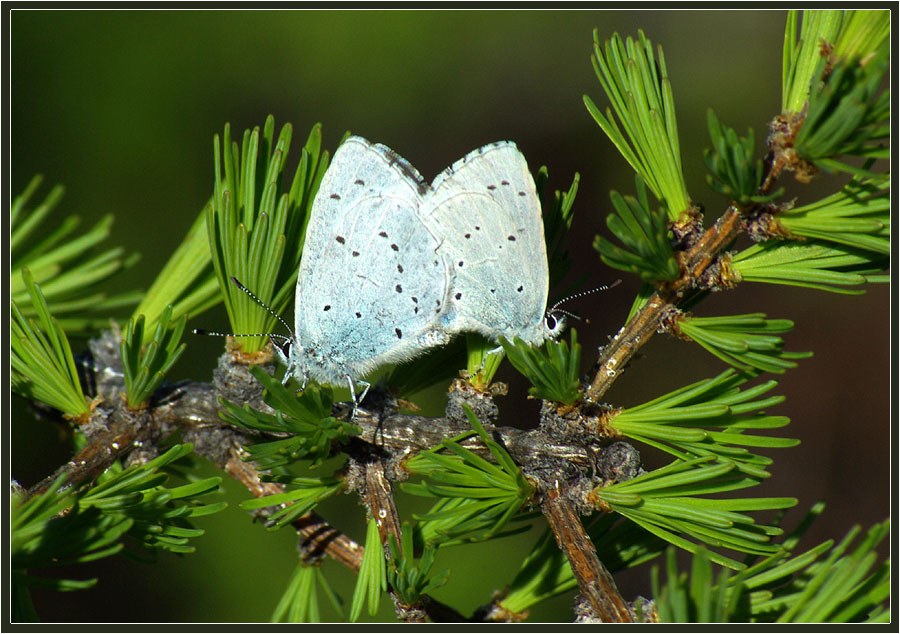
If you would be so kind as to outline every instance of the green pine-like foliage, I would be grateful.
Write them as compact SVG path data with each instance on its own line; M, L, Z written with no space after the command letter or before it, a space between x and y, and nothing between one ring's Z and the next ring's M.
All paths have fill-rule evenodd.
M11 212L11 389L64 421L75 439L75 458L30 491L14 485L11 500L11 592L13 621L38 620L28 592L37 587L65 591L91 587L97 580L35 575L34 570L114 556L132 547L189 554L201 531L192 519L220 511L225 503L214 501L220 478L197 478L195 455L202 456L249 488L241 507L272 531L291 526L301 537L299 562L272 614L272 622L319 621L323 594L334 611L351 622L376 614L388 595L402 620L522 620L536 603L577 588L598 619L603 599L622 602L621 620L664 622L888 622L890 568L875 550L890 531L889 520L799 552L796 544L822 506L794 529L760 519L796 505L793 497L753 497L752 492L799 441L781 432L791 421L767 411L783 400L772 377L794 371L813 352L784 350L793 321L759 313L718 315L705 312L705 295L753 281L856 295L883 281L890 251L890 177L879 160L889 158L888 11L827 10L788 14L782 70L782 112L774 113L763 151L751 129L743 137L708 110L709 148L701 158L711 190L730 199L726 210L700 212L702 193L687 191L674 94L662 49L641 32L635 37L594 33L592 64L609 107L583 97L588 112L634 171L635 195L610 192L612 212L605 221L614 238L592 239L600 261L643 283L626 322L589 371L576 332L534 348L518 340L495 343L474 335L381 375L360 412L337 402L330 386L298 383L273 368L269 334L292 297L311 206L329 161L318 123L310 130L291 180L284 178L293 127L286 123L276 138L274 117L233 141L229 124L214 140L211 198L148 291L106 295L102 283L136 263L119 248L98 251L113 218L77 236L77 218L47 222L63 196L58 186L34 207L39 176L13 202ZM723 363L723 372L628 407L603 402L605 390L654 332L667 334L704 349ZM445 584L463 583L472 572L434 565L439 554L526 531L533 526L545 527L506 589L470 617L430 596ZM187 344L182 336L188 320L223 300L232 331L247 338L229 342L212 384L165 382ZM572 270L569 233L581 176L576 173L568 190L550 192L546 166L537 172L553 287ZM540 424L530 433L493 425L494 374L505 359L530 382L529 396L542 401ZM363 545L340 533L343 517L320 518L321 502L343 493L359 494L367 529ZM623 597L600 576L652 562L653 597ZM406 397L432 385L451 383L447 417L435 421L416 418ZM778 182L791 175L801 184L818 175L835 186L819 200L795 207ZM345 607L318 564L329 555L358 574L355 592ZM108 344L110 359L75 355L70 339L87 336ZM638 454L642 446L662 451L671 461L664 467L644 472ZM425 512L409 513L393 496L395 488L430 502ZM639 458L631 471L607 466L614 450L625 447ZM691 552L690 572L679 571L675 550ZM127 320L117 309L137 304ZM272 310L260 307L232 278ZM737 248L742 233L755 243ZM184 443L178 434L209 441Z

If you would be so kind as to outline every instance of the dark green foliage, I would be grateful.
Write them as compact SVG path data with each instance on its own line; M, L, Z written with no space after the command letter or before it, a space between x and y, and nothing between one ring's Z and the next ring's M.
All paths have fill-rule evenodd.
M783 340L774 334L787 332L793 329L793 322L786 319L765 319L763 312L755 314L709 317L682 316L677 323L678 330L712 354L741 371L758 370L781 374L786 370L798 366L793 360L812 356L812 352L796 353L783 351Z
M137 409L146 407L152 394L160 385L166 372L171 368L185 349L186 344L180 342L186 322L186 315L182 317L169 327L173 307L169 304L156 321L156 327L151 341L145 347L141 344L146 338L144 332L144 315L140 315L135 319L129 321L120 345L121 355L124 369L127 403L130 408Z
M880 174L869 178L855 177L839 192L810 204L780 211L777 222L794 236L800 236L814 239L813 243L830 242L869 252L873 264L881 263L890 252L890 174Z
M262 468L270 469L286 465L301 459L310 459L315 466L330 455L335 444L346 443L351 436L359 433L359 429L350 423L331 417L332 399L331 389L310 383L298 396L295 389L281 384L280 380L270 375L257 365L249 369L265 388L264 401L277 411L274 415L252 409L246 404L242 407L222 399L225 410L221 415L226 420L235 425L264 432L287 434L285 438L257 443L246 447L250 459L259 463Z
M716 456L720 461L733 463L739 471L753 478L767 478L770 474L764 469L773 462L771 458L751 453L745 447L787 448L800 443L795 439L744 433L750 430L778 429L790 423L788 417L767 415L764 410L783 401L783 396L760 397L778 384L773 380L741 390L743 384L754 377L755 373L738 373L729 368L718 376L691 384L645 403L610 414L606 425L618 434L655 447L684 461L703 456Z
M275 435L275 439L268 439L245 446L248 460L252 460L262 469L271 471L271 475L263 475L262 480L281 483L287 487L285 492L245 501L239 506L246 511L270 507L279 507L268 516L270 530L279 529L312 510L323 500L343 491L347 485L341 478L329 476L315 477L302 477L285 473L284 468L301 460L308 460L313 468L332 455L336 447L348 442L360 430L356 426L331 416L332 396L330 388L310 384L298 395L293 387L287 387L260 367L254 366L249 369L265 388L264 401L276 410L274 415L252 409L246 403L242 408L222 398L225 410L221 414L222 418L235 425Z
M759 483L757 479L744 476L731 461L715 461L713 455L692 460L678 461L633 479L593 490L599 505L620 514L666 541L691 552L697 553L698 544L682 536L710 545L758 555L767 555L778 551L778 546L769 543L770 536L781 534L781 529L756 524L753 519L741 511L763 511L793 507L798 500L791 498L740 498L700 497L748 487ZM744 568L744 564L718 553L710 553L711 559L721 565L738 570Z
M125 547L123 539L127 536L146 549L188 553L195 549L188 540L201 536L204 531L193 526L190 519L218 512L226 506L224 502L204 504L198 498L216 492L221 478L211 478L172 488L163 487L168 477L163 469L191 452L191 445L179 445L145 464L107 471L95 485L77 488L63 488L64 475L43 493L25 501L22 493L13 493L11 508L11 561L14 603L13 621L34 616L26 588L41 587L63 591L92 587L97 579L75 580L33 576L29 570L91 561L118 553Z
M171 319L177 319L184 315L194 317L221 302L222 298L212 266L206 223L206 214L204 210L197 217L184 239L160 271L134 311L133 318L143 315L152 315L149 325L154 325L154 319L161 315L167 305L172 304ZM152 335L153 329L149 327L144 330L145 342Z
M303 477L287 475L267 475L260 478L264 481L277 482L288 487L285 492L252 499L240 503L240 508L247 511L270 507L277 508L267 516L269 530L277 530L315 509L320 502L345 490L346 482L338 477Z
M859 533L859 527L854 527L836 548L828 541L799 555L792 556L786 551L777 552L735 575L724 569L714 576L709 555L703 548L693 558L691 574L678 573L673 548L667 554L667 583L660 587L658 569L652 571L654 594L660 622L720 622L837 623L855 622L876 623L889 621L890 614L882 605L890 592L889 567L887 561L872 571L878 554L873 549L889 534L889 520L872 527L862 541L850 552L851 544Z
M854 61L849 62L839 61L831 70L823 84L811 91L806 116L794 143L798 155L829 171L836 170L868 175L864 171L834 157L848 155L887 159L890 155L887 143L890 131L890 92L883 89L883 79L889 66L886 44L881 51L864 65ZM825 62L824 58L821 63L824 72Z
M686 310L713 289L756 280L853 294L851 286L889 279L883 272L890 253L890 178L873 172L874 158L889 158L888 13L884 11L810 11L797 41L797 13L789 13L783 68L783 111L770 136L771 164L755 153L753 132L742 138L708 111L712 149L705 153L710 185L741 208L743 225L730 225L763 242L735 254L733 232L701 254L714 264L701 279L683 279L677 250L695 246L704 224L685 187L673 95L662 50L645 37L594 39L593 68L612 105L603 112L586 96L587 109L636 172L636 196L610 194L615 212L606 219L617 243L598 236L594 244L605 264L634 274L644 281L629 318L655 293L672 309ZM669 466L616 482L585 470L569 493L598 511L584 521L600 560L612 573L648 561L670 543L694 554L690 575L679 573L670 548L665 586L654 571L654 603L634 603L640 614L669 622L888 622L889 560L877 565L876 547L890 531L888 522L874 526L855 548L856 528L839 546L827 542L794 557L797 533L781 541L778 523L761 524L750 514L779 512L797 503L791 497L723 497L762 483L773 460L752 448L788 448L799 441L755 432L785 427L788 418L766 413L783 399L767 395L775 381L745 387L763 371L782 373L807 353L785 353L780 336L794 324L756 314L708 318L684 317L673 328L735 368L628 409L604 407L595 438L581 438L591 448L623 436L675 456ZM229 126L215 142L215 181L212 199L135 311L120 347L130 408L150 406L165 373L181 353L185 317L217 303L220 284L233 330L239 334L271 332L275 318L228 281L233 275L277 312L283 310L293 293L311 204L328 163L318 124L311 131L290 184L284 172L293 128L286 124L277 137L273 117L233 144ZM203 534L189 520L219 510L225 503L203 505L198 498L216 491L218 477L166 489L171 464L192 450L179 445L157 459L126 469L116 462L94 483L63 489L64 477L33 499L14 489L11 508L12 619L35 619L28 589L76 590L96 582L35 576L51 566L84 563L122 552L130 539L149 551L191 552L190 539ZM368 518L363 560L348 619L376 614L389 583L398 604L414 605L448 581L449 571L432 574L436 549L507 536L531 527L536 485L503 447L467 408L473 431L399 463L420 480L400 485L411 494L435 498L435 504L401 532L402 552L393 534L385 544L376 518ZM130 262L120 249L91 253L108 234L111 217L73 240L77 219L68 218L41 238L38 231L62 194L58 187L34 211L24 211L40 183L36 179L14 203L11 214L12 278L12 386L16 392L87 422L92 406L84 397L64 328L86 330L120 306L137 301L133 293L107 297L94 289ZM272 414L223 400L223 419L252 432L258 442L243 448L264 481L281 484L284 492L240 504L274 529L287 525L349 487L341 472L310 478L307 470L363 446L357 426L332 416L332 390L311 384L301 394L254 366ZM505 355L532 382L531 395L567 407L575 420L582 395L581 350L574 329L569 340L531 348L520 341L502 342ZM466 344L470 381L487 385L501 359L493 343L474 335L387 374L385 384L404 396L456 374ZM539 538L497 606L515 614L579 584L549 529ZM568 191L548 193L546 167L535 178L542 207L552 287L571 271L566 241L579 179L577 172ZM837 193L800 207L776 206L760 185L786 168L807 181L818 169L854 173L854 179ZM273 621L318 621L320 589L342 610L316 562L302 558L273 614ZM486 449L479 453L460 442L474 433ZM247 352L266 345L266 336L242 340Z
M387 590L386 567L386 560L381 542L377 522L373 517L368 520L364 555L351 602L349 617L349 622L355 622L360 618L364 604L370 617L377 613L382 594Z
M290 579L283 595L272 615L271 622L308 623L321 622L318 600L318 589L321 588L339 616L343 616L343 610L340 600L330 587L319 565L300 562L297 566Z
M549 274L549 288L553 288L570 272L572 261L566 244L566 240L574 217L573 205L577 193L580 176L577 172L573 178L572 184L567 192L553 191L552 197L547 196L546 188L549 177L547 168L543 166L539 169L535 182L538 195L541 200L545 239L547 247Z
M647 283L653 284L663 281L674 281L681 273L671 245L667 223L667 215L663 209L651 210L646 189L640 177L636 177L637 198L621 196L618 192L611 192L610 198L617 213L607 216L607 224L610 230L623 243L621 248L599 235L595 236L594 247L601 255L601 259L610 266L639 275Z
M11 323L11 384L13 391L28 398L32 398L52 406L71 417L85 416L91 412L82 390L71 349L65 333L50 311L41 289L34 281L28 268L24 268L21 274L37 320L26 318L15 300L11 301L12 318Z
M581 346L577 343L577 331L573 328L570 332L570 346L564 341L547 340L542 346L532 347L518 339L511 343L501 338L501 343L512 365L530 381L533 387L529 388L529 394L537 398L567 405L572 405L580 399L582 391L580 373Z
M13 495L11 524L12 536L12 557L11 562L13 582L24 587L47 587L62 591L76 590L92 587L97 579L76 580L35 577L28 573L28 568L42 568L58 562L62 565L90 561L118 553L124 546L120 539L131 529L134 521L126 515L120 514L104 515L98 507L73 507L73 496L67 495L62 488L66 478L62 477L44 493L23 503L21 495Z
M718 577L714 580L712 568L706 549L701 547L694 556L692 562L692 573L689 583L685 572L678 576L674 549L668 549L666 558L668 582L663 588L659 586L657 566L652 568L653 595L656 599L656 605L659 621L664 622L719 623L728 621L727 615L737 607L732 602L740 598L739 593L732 593L731 600L726 592L730 572L724 568L719 571Z
M393 535L390 535L390 544L391 558L390 565L387 571L387 580L396 596L406 605L410 606L417 602L421 596L432 592L446 583L451 571L446 570L432 574L431 569L433 565L436 548L432 545L428 545L423 549L421 557L417 563L414 557L414 542L412 526L408 522L404 522L402 532L402 552Z
M213 265L222 290L233 333L270 333L275 324L275 318L229 281L232 275L277 313L283 311L294 292L301 251L311 204L328 163L328 152L321 152L321 125L314 126L301 153L299 164L289 188L285 189L283 176L293 128L288 124L283 127L276 142L274 136L274 118L269 115L263 129L245 130L240 147L231 141L230 126L226 125L221 149L218 134L214 140L215 166L215 195L205 214ZM246 353L260 350L269 342L265 336L240 339L242 348Z
M108 214L89 231L80 236L73 235L80 223L79 216L68 216L62 220L51 220L51 214L62 198L64 187L56 185L38 206L32 209L27 206L41 184L42 176L35 176L23 192L13 200L10 215L10 294L25 317L34 317L39 314L21 272L27 266L35 282L41 285L49 309L58 319L62 328L72 334L83 335L100 328L108 326L110 315L123 307L136 303L141 295L138 291L109 295L104 288L109 279L119 272L132 266L138 259L137 253L124 257L124 248L118 247L96 253L98 247L109 235L114 216Z
M202 504L196 498L217 491L221 478L213 477L172 488L162 487L169 475L158 471L165 466L191 454L192 445L175 445L168 452L143 465L136 465L115 474L109 471L98 480L98 484L86 492L78 501L81 506L96 506L106 513L125 513L135 522L128 534L137 538L144 547L167 550L178 553L189 553L194 551L194 547L188 544L188 539L202 535L204 531L193 527L185 519L212 514L225 508L226 502Z
M712 189L734 201L738 206L747 207L754 203L764 203L772 201L783 195L783 189L767 195L758 194L763 178L763 161L755 155L753 129L748 130L748 137L739 137L732 128L724 126L720 123L714 111L710 108L707 112L708 127L713 148L704 151L704 160L710 173L707 177L707 182Z
M401 486L405 492L415 495L438 498L438 502L426 514L415 516L419 522L417 530L423 543L446 546L473 541L481 541L502 535L501 531L516 515L533 494L534 489L504 448L490 437L468 406L464 406L470 423L498 464L493 464L459 444L460 438L443 440L440 447L419 453L404 465L410 473L427 476L428 480L417 483L405 483ZM438 452L442 449L449 451L449 455Z
M629 37L623 42L617 32L601 46L598 32L595 28L592 61L597 76L616 116L607 107L605 115L586 94L583 99L588 111L641 179L646 183L657 199L664 203L669 220L677 221L691 206L684 180L672 87L668 77L662 47L658 47L658 61L654 56L652 43L639 29L637 41Z
M880 275L883 265L887 265L887 258L883 256L872 257L872 253L841 245L811 241L803 243L773 240L756 244L731 257L731 266L738 280L749 282L761 282L803 287L843 294L862 294L864 290L843 287L863 284L869 282L886 282L890 278Z

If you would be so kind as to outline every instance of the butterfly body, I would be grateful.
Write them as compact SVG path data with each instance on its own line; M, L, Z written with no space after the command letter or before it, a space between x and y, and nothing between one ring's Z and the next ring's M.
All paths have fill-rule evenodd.
M512 142L498 142L475 150L442 172L431 185L407 162L385 146L351 136L337 149L313 202L296 286L294 335L279 351L291 374L305 384L308 379L331 385L353 385L382 365L407 361L466 332L477 332L493 340L519 337L535 346L556 335L562 324L550 329L545 320L548 285L547 259L539 201L524 158Z

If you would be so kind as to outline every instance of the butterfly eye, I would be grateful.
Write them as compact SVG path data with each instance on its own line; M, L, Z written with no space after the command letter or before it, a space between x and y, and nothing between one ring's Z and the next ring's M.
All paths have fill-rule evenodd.
M558 325L558 321L554 314L549 312L546 314L545 321L546 327L551 331L555 331Z
M273 345L279 349L286 359L290 358L291 345L293 343L287 339L278 341L272 340Z

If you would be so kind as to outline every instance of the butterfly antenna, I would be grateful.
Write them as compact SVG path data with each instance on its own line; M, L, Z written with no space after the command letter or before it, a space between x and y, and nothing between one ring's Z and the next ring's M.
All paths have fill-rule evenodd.
M294 333L290 326L285 322L283 318L242 284L235 276L229 276L232 281L239 289L245 293L272 315L290 332L293 338ZM256 337L261 335L252 335Z
M619 279L608 285L603 285L565 297L554 304L551 308L546 311L548 315L561 314L581 320L579 316L565 310L559 308L560 305L568 301L601 291L605 291L613 288L617 286L621 283L621 279Z
M581 316L577 314L561 309L555 307L547 311L549 315L554 315L561 314L574 319L581 320Z
M192 332L197 335L211 336L236 337L268 337L275 338L286 341L292 341L291 337L273 333L240 334L230 333L226 333L215 331L211 331L199 328L195 328Z
M294 335L293 331L283 318L257 297L248 289L239 282L236 277L232 276L230 278L235 285L260 305L272 315L291 333L290 337L284 335L273 333L239 334L218 332L195 328L192 333L199 335L214 336L251 337L260 337L262 336L276 338L285 341L293 341Z

